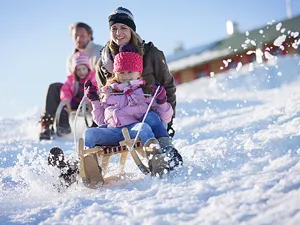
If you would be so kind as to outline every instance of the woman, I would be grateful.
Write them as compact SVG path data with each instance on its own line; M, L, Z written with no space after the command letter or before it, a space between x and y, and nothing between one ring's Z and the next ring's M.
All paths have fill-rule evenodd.
M136 32L136 28L133 15L127 8L118 7L108 18L110 29L110 40L104 47L100 58L96 66L96 77L99 87L100 88L105 85L108 78L112 77L113 71L113 62L115 57L119 52L119 46L130 43L135 47L137 52L143 55L144 69L142 75L142 77L146 80L147 84L154 84L158 82L159 84L163 85L166 90L168 102L170 103L174 111L173 118L175 117L176 98L175 91L176 93L176 88L173 75L169 71L163 52L157 49L152 42L145 43ZM172 127L172 120L168 125L168 130L171 136L174 136L174 131Z

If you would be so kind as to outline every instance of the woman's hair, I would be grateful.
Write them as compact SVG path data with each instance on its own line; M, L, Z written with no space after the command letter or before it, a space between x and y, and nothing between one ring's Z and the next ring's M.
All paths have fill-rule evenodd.
M106 87L107 86L108 86L114 83L119 83L119 82L116 76L115 75L112 77L107 79Z
M133 45L137 52L139 54L143 56L144 52L143 44L139 39L139 38L135 32L130 28L129 28L131 32L131 38L129 42L129 43ZM110 40L109 43L109 48L114 55L118 54L120 46L119 46L112 40Z

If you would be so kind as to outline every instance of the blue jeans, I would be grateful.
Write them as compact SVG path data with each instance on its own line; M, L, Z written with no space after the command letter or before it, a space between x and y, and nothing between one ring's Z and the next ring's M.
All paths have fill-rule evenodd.
M118 146L120 141L124 140L124 138L122 132L122 128L126 127L127 128L129 132L130 138L134 139L140 127L142 126L141 130L139 134L139 138L141 139L143 145L151 138L155 138L155 137L150 126L146 123L142 124L143 123L135 123L130 125L122 127L115 128L113 127L102 127L88 128L84 133L85 146L90 148L96 146L94 145L109 146Z
M134 139L140 127L142 126L141 130L139 134L139 138L141 139L143 145L151 138L168 137L168 134L160 118L157 113L151 111L148 114L143 125L140 123L136 123L129 125L125 126L129 132L130 138ZM124 140L122 132L122 127L115 128L113 127L108 127L105 125L98 127L88 128L84 133L85 146L90 148L96 145L105 146L118 146L120 141Z
M153 111L149 111L149 112L145 120L145 124L146 122L151 128L154 134L155 138L158 138L156 139L163 137L169 137L169 135L166 128L165 123L163 123L161 119L157 113ZM141 121L143 119L142 117Z

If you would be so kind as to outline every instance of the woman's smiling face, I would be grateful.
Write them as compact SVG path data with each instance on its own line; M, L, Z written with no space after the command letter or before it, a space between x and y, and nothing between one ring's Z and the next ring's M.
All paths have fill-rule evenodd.
M112 40L119 46L126 44L128 44L131 38L131 29L127 25L120 23L116 23L112 25L110 31L111 40Z

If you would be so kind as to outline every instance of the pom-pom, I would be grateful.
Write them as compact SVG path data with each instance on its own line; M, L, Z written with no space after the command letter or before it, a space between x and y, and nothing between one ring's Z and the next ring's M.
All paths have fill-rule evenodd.
M133 45L131 44L124 44L126 45L121 45L119 48L119 52L136 52L136 51Z

